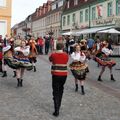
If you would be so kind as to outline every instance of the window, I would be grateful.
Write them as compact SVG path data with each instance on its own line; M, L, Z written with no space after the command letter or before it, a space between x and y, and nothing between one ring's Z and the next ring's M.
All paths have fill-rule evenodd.
M63 20L63 26L67 25L66 24L66 17L64 15Z
M119 15L120 15L120 1L118 0L116 2L116 14Z
M75 12L72 16L72 22L75 23L76 16Z
M0 7L5 7L6 5L6 0L0 0Z
M89 18L89 12L87 8L85 11L85 21L87 22Z
M112 8L112 2L109 2L108 5L108 18L110 15L111 17L113 13Z
M96 18L96 8L94 6L92 9L92 20L95 20Z
M7 25L6 21L0 21L0 33L4 38L7 32Z
M78 0L74 0L74 5L77 5L78 4Z
M67 25L70 25L70 15L68 15L67 18Z
M68 0L67 4L67 8L71 7L70 6L70 2Z
M80 21L82 24L83 20L83 11L80 11Z

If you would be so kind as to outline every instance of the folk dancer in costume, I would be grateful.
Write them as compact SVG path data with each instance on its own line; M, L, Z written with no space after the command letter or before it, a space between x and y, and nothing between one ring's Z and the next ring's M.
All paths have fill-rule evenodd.
M31 39L28 44L30 45L30 51L29 58L31 63L33 64L34 72L36 72L36 68L35 64L37 61L36 57L37 57L38 52L37 51L36 44L37 44L33 37L31 37Z
M56 52L52 53L49 58L50 62L52 62L51 72L52 76L52 83L53 95L54 107L55 111L54 111L53 115L57 117L59 114L59 110L61 106L61 103L64 90L64 85L66 81L67 77L67 71L68 73L67 68L68 58L69 58L67 53L63 52L64 46L62 43L57 43L56 50L57 48Z
M18 84L17 82L17 87L22 87L23 85L23 77L25 69L26 68L30 67L33 65L31 64L30 63L28 56L30 52L30 46L26 46L26 43L23 39L21 42L21 46L19 47L17 47L13 50L15 51L14 60L18 61L17 62L16 64L18 65L18 68L16 68L17 78Z
M86 61L87 63L88 59L90 59L90 52L91 51L87 50L87 40L83 39L82 39L79 44L82 52L85 54L86 58L85 62ZM87 66L86 71L87 72L89 72L89 68Z
M84 88L84 83L86 76L86 68L88 67L86 63L85 64L86 57L84 53L85 52L80 51L80 46L78 45L76 45L75 50L76 51L71 54L71 59L72 57L73 61L70 65L70 68L74 77L75 77L75 87L76 85L75 90L77 93L78 89L78 79L80 82L82 95L86 94L85 93Z
M7 77L7 61L6 60L8 56L9 58L9 55L12 56L13 50L13 46L11 46L10 42L10 38L8 38L7 34L6 37L4 40L3 54L3 73L2 77Z
M115 81L115 78L114 80L112 69L115 64L116 66L116 62L115 61L110 59L109 56L110 55L114 52L113 51L109 49L108 48L108 44L105 40L102 44L101 52L96 55L95 60L95 61L99 63L100 66L101 64L102 68L102 69L98 78L98 81L102 81L101 76L102 78L102 74L104 73L106 67L108 67L110 70L110 76L112 81Z

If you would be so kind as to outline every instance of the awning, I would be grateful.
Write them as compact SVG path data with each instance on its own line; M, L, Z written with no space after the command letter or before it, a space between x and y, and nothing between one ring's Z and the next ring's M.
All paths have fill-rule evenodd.
M111 29L103 30L102 31L98 31L98 33L107 33L116 34L120 34L120 31L115 30L117 29L112 28Z
M103 30L111 28L110 26L108 27L99 27L86 29L76 32L76 36L78 36L82 34L86 34L95 33L101 30Z
M73 35L74 33L75 32L70 32L72 31L68 32L62 33L62 35Z

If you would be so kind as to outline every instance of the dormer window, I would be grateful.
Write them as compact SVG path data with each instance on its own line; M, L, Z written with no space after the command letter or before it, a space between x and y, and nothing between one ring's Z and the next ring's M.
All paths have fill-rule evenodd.
M70 1L68 1L67 4L67 8L71 7L70 6Z
M74 0L74 5L78 5L78 0Z

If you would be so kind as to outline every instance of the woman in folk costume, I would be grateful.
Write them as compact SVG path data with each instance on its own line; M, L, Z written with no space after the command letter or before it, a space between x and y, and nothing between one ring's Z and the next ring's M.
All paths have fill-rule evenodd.
M31 63L33 64L34 72L36 72L36 68L35 63L37 62L36 58L38 53L37 51L36 44L37 44L33 37L31 37L31 39L28 44L30 45L30 51L29 58Z
M7 58L11 57L13 54L14 49L13 51L14 48L13 39L9 38L8 40L7 38L7 44L4 44L3 51L3 73L2 77L7 77ZM15 73L14 71L14 78L16 74Z
M86 57L84 53L84 51L83 53L80 49L80 46L78 45L76 45L75 50L76 51L71 54L71 59L72 57L73 61L70 65L70 68L74 77L75 77L75 86L76 86L75 90L77 93L78 89L78 79L80 82L82 95L84 95L85 94L84 89L84 83L86 76L86 68L88 67L87 64L85 64Z
M26 46L26 41L22 40L21 42L21 46L20 47L16 47L14 50L15 53L14 58L14 62L16 59L16 63L13 64L16 64L17 68L16 69L17 78L18 84L17 82L17 87L22 87L23 85L23 77L25 69L26 68L28 68L32 66L32 65L29 60L28 56L30 52L30 46Z
M84 52L84 55L85 53L87 60L86 58L86 63L89 58L90 60L90 53L87 49L87 40L83 39L82 39L79 44L82 52ZM87 66L86 71L87 72L89 72L89 68Z
M101 64L102 68L100 74L98 78L98 81L102 81L101 77L104 72L106 67L108 67L110 70L110 77L112 81L116 81L115 80L113 76L112 69L115 64L116 66L116 62L115 61L110 59L109 56L114 52L110 49L108 49L108 42L106 41L105 40L102 44L102 46L101 51L96 54L95 61L99 63L100 66Z

